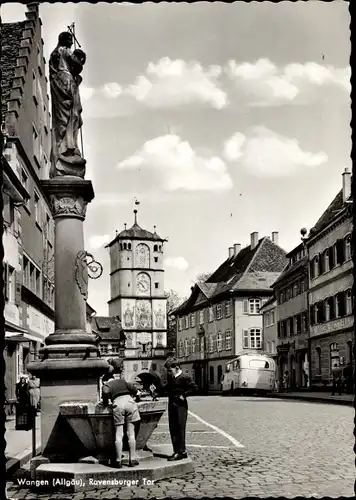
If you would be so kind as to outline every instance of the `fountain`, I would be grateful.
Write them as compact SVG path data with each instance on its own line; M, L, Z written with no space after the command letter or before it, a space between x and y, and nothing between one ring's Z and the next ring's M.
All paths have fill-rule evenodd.
M114 429L111 407L103 407L99 402L99 379L109 368L108 362L101 358L94 335L86 331L86 303L88 291L88 277L97 278L103 268L84 249L83 223L85 219L87 204L95 197L91 181L85 179L85 161L77 146L78 132L82 124L79 91L81 80L80 74L86 59L84 52L78 49L72 52L73 32L60 33L58 44L50 58L50 78L52 102L52 145L50 179L42 180L42 186L50 205L55 224L55 331L45 339L45 347L39 351L39 360L28 365L28 371L37 375L41 382L41 455L32 459L30 466L34 489L76 491L120 486L123 480L158 479L184 474L193 470L190 458L175 462L166 462L159 450L155 453L147 447L147 442L158 423L166 408L166 402L142 400L139 404L141 420L136 430L139 466L129 469L116 469L110 466L113 457ZM56 68L64 54L63 65L70 59L73 64L61 78Z

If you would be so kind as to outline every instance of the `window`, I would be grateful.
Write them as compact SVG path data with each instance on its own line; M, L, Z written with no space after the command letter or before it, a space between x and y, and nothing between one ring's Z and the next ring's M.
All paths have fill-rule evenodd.
M223 370L222 365L218 365L217 374L218 379L218 383L221 383L222 376L223 374Z
M229 317L231 314L231 300L229 300L225 302L225 313L226 317Z
M15 208L13 199L9 196L7 194L3 193L3 217L4 225L7 227L11 228L15 228Z
M219 352L223 350L223 340L222 333L220 332L218 332L217 337L217 351Z
M319 275L319 256L315 256L313 260L313 276L316 277Z
M41 272L37 269L35 269L35 292L40 298L41 296Z
M28 176L24 170L25 169L21 169L20 175L20 179L21 183L26 190L27 191L29 192L29 181ZM29 200L28 200L25 205L28 209L29 207Z
M293 286L293 297L296 297L299 293L299 287L297 283L296 282Z
M199 323L200 325L204 324L204 310L200 310L202 311L199 311Z
M291 296L291 289L288 287L286 291L286 301L290 300Z
M32 93L33 99L35 103L36 106L38 106L37 86L37 79L35 71L33 69L32 74Z
M193 314L190 314L190 327L193 327L191 328L195 327L196 323L196 318L195 313L191 313Z
M289 331L290 335L294 335L294 318L292 317L290 318L289 319Z
M178 344L178 357L181 357L179 358L183 357L183 342L181 339Z
M284 294L283 290L280 294L279 299L280 303L284 303Z
M330 372L334 366L339 366L339 350L338 343L334 343L330 344Z
M261 300L259 299L249 299L249 313L252 314L260 314L260 310Z
M329 321L330 319L330 305L329 298L326 298L324 302L324 309L325 321Z
M275 312L273 309L270 313L270 325L274 325L275 323Z
M225 333L225 350L231 350L232 346L231 330L227 330Z
M351 248L351 236L350 234L346 236L344 240L345 242L345 261L351 259L352 255Z
M353 309L352 298L352 292L350 289L346 291L346 314L352 314Z
M330 270L329 263L329 249L328 249L324 251L323 256L323 270L324 272L328 272Z
M321 348L319 347L316 348L315 357L315 363L316 375L320 376L321 374Z
M304 293L305 291L305 282L306 281L302 280L300 282L300 293Z
M196 340L197 339L193 338L191 340L191 353L194 354L196 349Z
M216 312L217 318L218 320L222 318L222 305L220 304L219 303L216 307Z
M34 203L35 217L36 223L37 223L40 228L41 226L41 212L40 199L39 195L35 192L34 193Z
M211 307L209 307L209 322L212 322L214 319L214 315L213 308Z
M188 329L189 327L189 316L185 316L184 318L185 324L185 329Z
M261 334L261 329L257 328L251 328L251 329L243 331L243 347L246 348L250 348L252 349L257 348L261 348L262 335Z
M212 366L210 366L209 371L209 382L210 384L214 384L214 367Z
M41 161L40 154L40 138L36 127L34 123L33 122L32 129L33 149L34 156L35 156L38 162L38 166L40 167L41 166L40 161Z
M308 328L308 321L307 312L303 312L302 315L302 330L303 332L307 332Z
M270 341L266 341L266 350L269 354L271 351Z
M158 245L154 245L154 246L153 250L156 251L158 251Z
M338 264L342 264L345 260L345 253L344 242L343 240L339 240L334 244L336 255L336 263Z
M187 356L191 355L190 354L190 342L187 338L185 341L185 350L184 348L185 352L184 355Z
M181 331L182 331L183 327L183 320L184 319L180 318L178 320L178 330Z
M15 302L15 285L16 287L15 278L15 269L11 266L8 264L4 263L3 265L4 277L4 298L11 303Z
M300 334L301 332L301 314L300 316L299 314L295 316L295 332L296 334Z
M158 289L159 287L159 283L156 282L155 285L155 289Z
M213 336L213 352L216 352L217 350L217 336L215 333Z
M157 263L158 261L158 257L154 257L154 262Z
M209 336L209 353L213 353L214 351L214 345L213 336L211 333Z

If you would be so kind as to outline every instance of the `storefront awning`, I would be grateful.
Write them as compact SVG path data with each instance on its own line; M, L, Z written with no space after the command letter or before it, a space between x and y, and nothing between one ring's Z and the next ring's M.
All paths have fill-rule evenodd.
M43 343L45 341L42 339L34 336L27 333L21 332L6 331L5 334L5 340L9 341L18 342L39 342Z

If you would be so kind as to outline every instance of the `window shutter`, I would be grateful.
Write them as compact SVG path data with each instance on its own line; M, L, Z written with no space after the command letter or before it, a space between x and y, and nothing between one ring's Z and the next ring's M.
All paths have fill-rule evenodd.
M310 315L310 324L313 325L315 324L314 319L314 307L312 304L310 307L309 317Z
M11 213L10 198L7 194L3 193L3 220L6 225L10 225L11 223Z
M327 300L329 300L329 304L330 310L329 314L330 316L330 320L334 319L335 317L335 301L334 297L331 297Z
M314 261L310 262L309 269L310 267L310 278L313 279L314 277Z
M243 313L246 314L248 313L248 305L249 303L247 299L243 300Z
M21 273L20 273L16 271L14 272L15 276L15 287L16 285L15 293L15 304L19 306L21 304L21 300L22 282L22 278Z
M249 330L243 330L243 347L245 348L249 348Z
M345 302L345 292L341 292L339 295L339 316L344 316L346 311Z
M334 268L334 256L333 247L330 247L329 249L328 247L329 264L329 268L330 270Z
M9 297L9 267L7 263L3 263L3 288L4 298L6 301Z
M323 258L322 254L319 254L318 257L318 273L320 276L323 272L323 266L322 264Z
M277 324L277 337L280 338L281 338L281 324L279 321Z

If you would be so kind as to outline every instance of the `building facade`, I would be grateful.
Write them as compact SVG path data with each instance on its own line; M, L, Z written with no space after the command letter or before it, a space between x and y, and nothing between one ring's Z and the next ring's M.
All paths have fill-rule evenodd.
M48 177L50 146L50 127L49 98L47 92L46 64L43 55L43 41L41 37L41 23L37 3L27 4L26 21L1 25L2 45L1 63L2 69L2 129L5 139L2 162L6 163L12 174L22 186L23 200L16 202L12 196L5 198L5 254L4 258L6 303L5 310L6 380L8 399L14 398L14 386L20 374L27 372L27 363L36 357L39 346L43 343L45 337L54 331L54 270L53 261L54 227L50 209L46 201L41 185L40 180Z
M288 370L290 389L305 388L309 386L310 368L308 345L309 319L308 314L308 258L305 246L303 242L286 255L289 261L285 269L273 285L276 301L277 331L278 369L279 383L281 387L283 374Z
M355 366L355 360L353 355L354 343L353 331L354 327L353 305L354 301L353 288L353 268L352 255L353 251L352 232L353 228L352 219L351 174L349 170L345 169L342 183L343 187L312 229L308 238L307 243L309 258L309 293L311 371L311 382L313 386L324 386L331 383L332 377L332 368L335 364L343 368L348 362Z
M151 369L163 372L163 366L167 348L167 321L166 306L167 298L164 291L164 277L163 256L165 239L161 238L156 232L150 232L143 229L137 224L137 211L135 210L135 216L134 225L129 229L124 228L107 246L110 252L110 272L111 298L109 302L109 316L119 316L126 339L124 368L128 378L133 378L143 371Z
M273 295L268 301L264 303L260 309L262 315L263 333L263 350L270 355L277 361L277 355L278 331L277 326L278 322L277 309L277 302Z
M263 329L261 307L273 294L272 285L286 265L285 253L278 245L278 232L273 233L272 240L267 237L258 239L258 233L254 231L251 235L251 244L242 249L239 243L229 248L229 258L212 274L206 282L195 285L188 300L176 309L177 323L177 355L184 371L194 378L201 391L219 392L221 385L221 379L226 363L241 352L253 350L263 351Z

